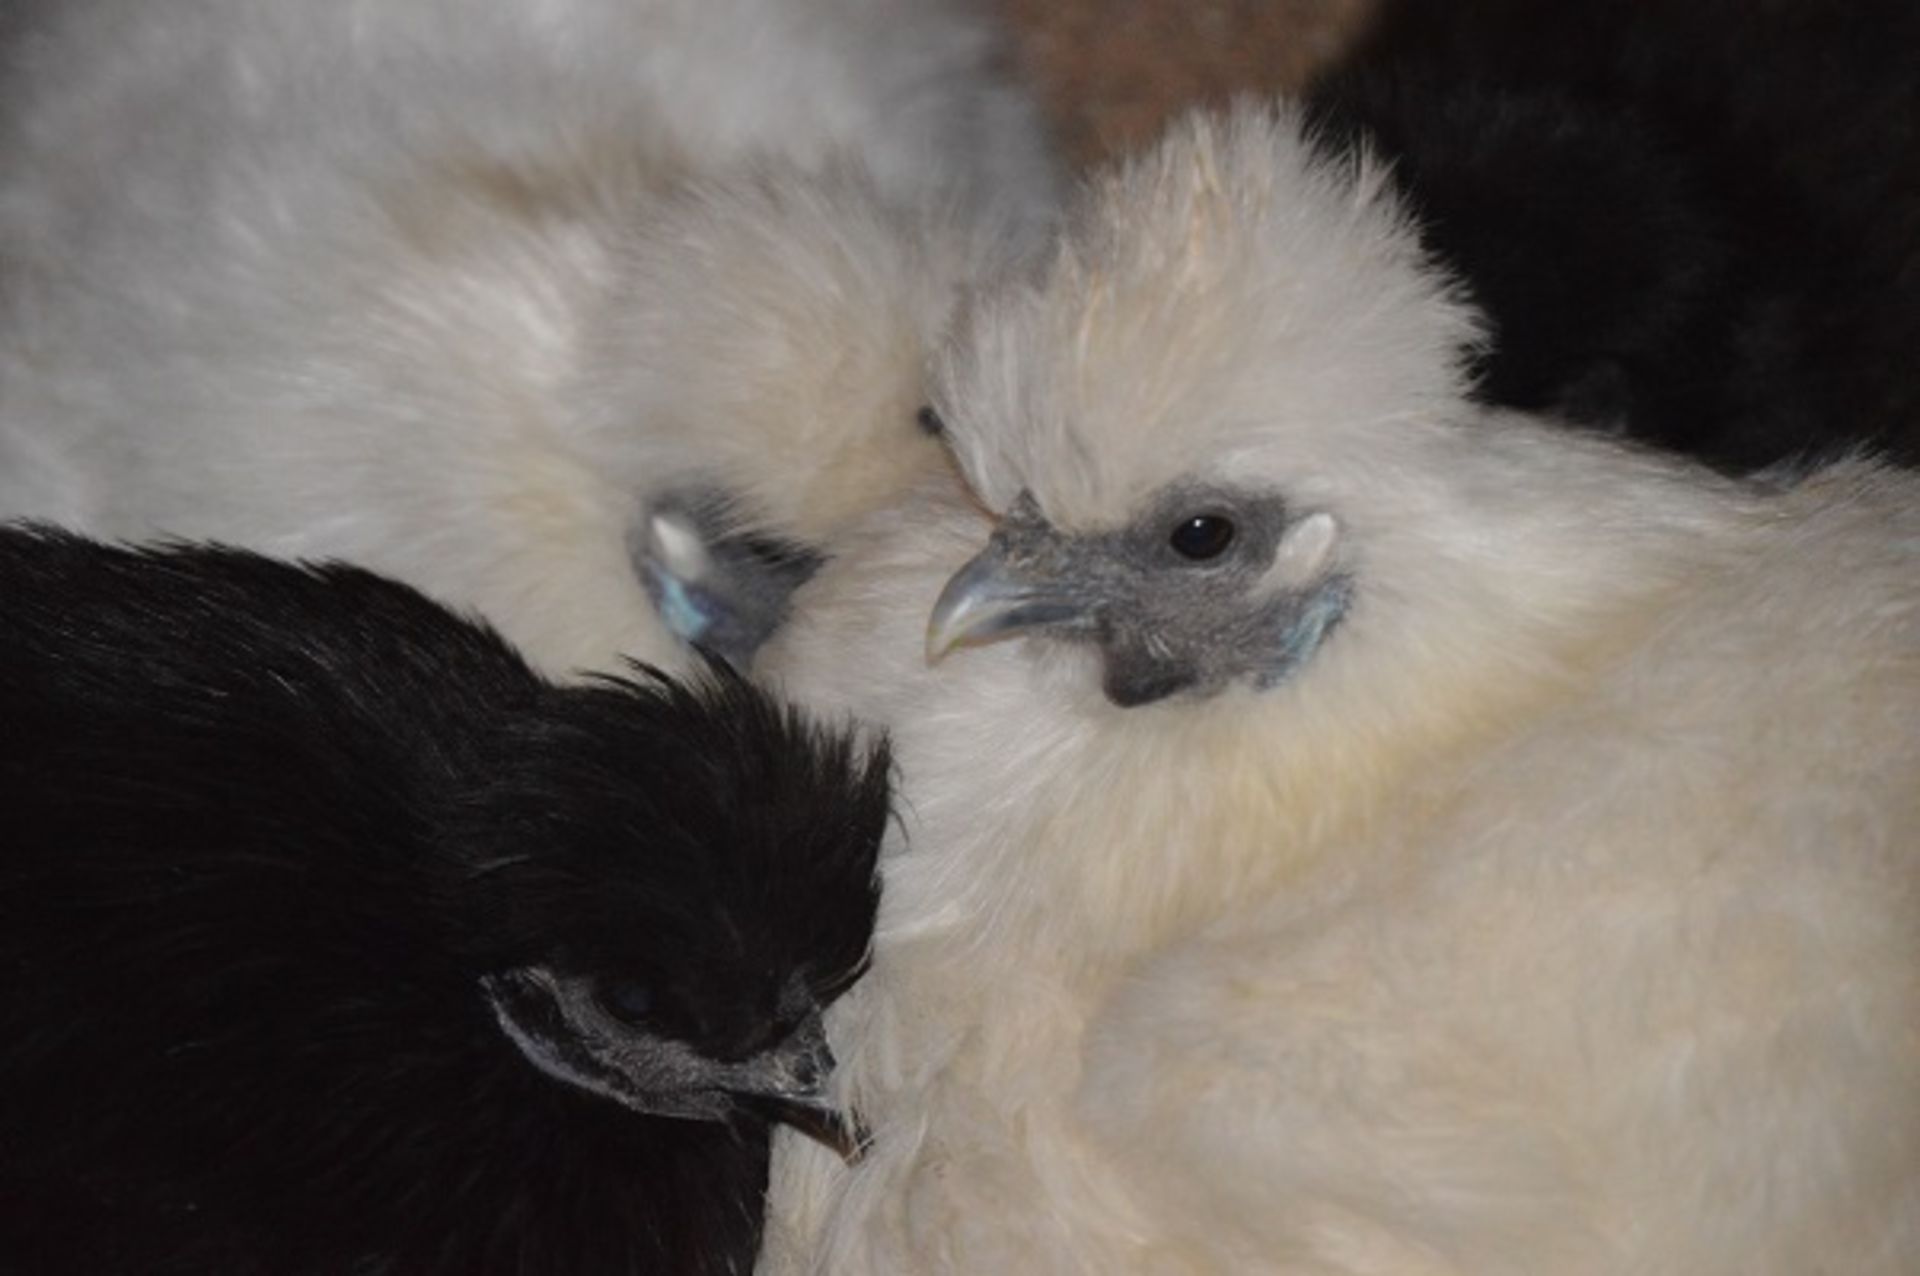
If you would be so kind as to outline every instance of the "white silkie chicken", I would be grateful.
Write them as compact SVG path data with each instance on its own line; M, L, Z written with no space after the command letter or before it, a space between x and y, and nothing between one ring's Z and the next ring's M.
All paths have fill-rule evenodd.
M872 1150L851 1170L792 1141L776 1153L770 1273L1275 1273L1500 1276L1905 1276L1920 1259L1920 481L1850 460L1787 487L1754 485L1471 401L1462 374L1478 322L1418 246L1385 171L1365 158L1318 152L1289 110L1246 110L1195 121L1088 191L1043 279L1008 285L973 305L935 387L954 447L988 514L928 490L839 542L761 658L791 694L887 728L904 783L871 973L829 1022L846 1092L873 1128Z
M1030 102L999 69L994 31L965 5L937 0L416 0L315 4L302 0L61 0L16 14L0 101L0 517L36 516L105 536L213 538L287 556L349 558L484 614L549 673L609 665L625 654L673 664L677 651L653 603L678 631L741 659L778 619L788 588L812 566L807 537L944 455L916 424L925 339L944 322L956 283L1044 232L1057 180ZM714 490L697 457L733 458L738 491Z

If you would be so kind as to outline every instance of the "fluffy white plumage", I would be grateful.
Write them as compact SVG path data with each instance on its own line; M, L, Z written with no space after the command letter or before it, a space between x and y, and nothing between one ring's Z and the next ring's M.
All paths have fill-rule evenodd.
M777 1155L770 1273L1041 1272L1726 1276L1909 1273L1920 1247L1920 482L1855 460L1774 490L1468 403L1459 370L1475 321L1421 256L1383 172L1365 162L1317 157L1289 113L1251 110L1195 122L1091 191L1043 280L982 298L947 360L937 397L967 475L1000 522L929 489L840 542L761 662L801 698L886 726L903 778L903 832L889 849L875 964L832 1025L847 1095L873 1124L873 1150L850 1171L791 1142ZM1104 589L1143 573L1183 600L1168 625L1278 607L1288 660L1244 650L1243 671L1131 709L1108 699L1129 619L1044 577L1053 561L1097 563ZM1181 563L1167 548L1184 493L1276 521L1258 562ZM1019 635L927 666L921 618L962 567L940 606L935 639ZM1290 595L1335 600L1304 637ZM1146 659L1179 664L1179 635L1148 634ZM979 563L1025 592L988 597Z
M303 0L59 0L21 15L0 107L0 241L7 245L0 329L0 516L38 516L103 535L211 537L285 555L347 557L483 613L550 672L605 666L621 653L671 663L675 655L630 561L657 493L701 481L706 457L732 461L739 517L802 538L942 453L914 427L925 338L943 320L956 284L1047 218L1056 181L1029 102L996 68L993 31L962 4L935 0L419 0L313 4Z

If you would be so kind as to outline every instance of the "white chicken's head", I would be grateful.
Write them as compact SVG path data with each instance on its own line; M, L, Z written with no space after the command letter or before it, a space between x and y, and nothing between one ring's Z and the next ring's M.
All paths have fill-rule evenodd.
M1395 477L1426 469L1422 456L1458 438L1452 426L1469 417L1466 362L1480 334L1476 317L1446 275L1429 262L1382 169L1364 156L1320 154L1290 109L1242 107L1226 117L1192 117L1149 153L1090 188L1045 276L986 295L974 305L941 362L935 396L963 470L1001 522L987 549L955 576L938 603L928 631L929 655L1014 634L1045 635L1098 648L1107 698L1122 706L1281 682L1313 655L1364 589L1365 509L1395 506L1395 521L1419 521L1422 492Z
M952 310L959 283L999 268L1002 223L948 201L917 208L896 206L852 163L818 174L772 163L675 189L625 235L615 265L618 281L597 316L572 402L598 467L623 488L638 493L629 543L637 573L670 630L743 665L785 615L789 593L816 569L837 528L887 504L929 472L951 473L934 416L924 410L926 355Z

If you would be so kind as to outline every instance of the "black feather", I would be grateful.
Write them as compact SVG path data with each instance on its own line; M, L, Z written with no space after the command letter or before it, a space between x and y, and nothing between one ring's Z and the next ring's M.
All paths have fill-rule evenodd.
M320 1274L746 1273L758 1248L769 1128L740 1112L724 1123L646 1116L543 1075L504 1037L477 981L529 960L655 988L663 1029L714 1059L747 1056L779 1030L794 976L824 1005L862 968L876 904L874 862L887 811L886 759L814 728L722 670L692 688L652 675L568 689L542 682L501 639L398 584L346 566L303 569L224 549L131 552L45 531L2 530L0 541L0 1271L42 1273Z
M1493 324L1495 341L1482 359L1481 396L1501 406L1562 412L1585 425L1618 431L1738 472L1865 447L1908 465L1920 461L1920 46L1920 6L1908 0L1384 0L1370 37L1308 96L1317 127L1339 143L1365 139L1394 164L1433 252L1460 275Z

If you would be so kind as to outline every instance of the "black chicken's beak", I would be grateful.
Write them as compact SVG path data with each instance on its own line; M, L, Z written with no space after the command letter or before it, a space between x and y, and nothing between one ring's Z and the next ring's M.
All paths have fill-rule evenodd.
M734 1094L742 1109L761 1118L787 1124L837 1152L849 1163L857 1162L864 1153L869 1138L856 1117L833 1104L829 1092L835 1060L827 1044L821 1014L815 1010L785 1040L744 1064Z
M787 1125L835 1152L849 1165L856 1164L865 1156L870 1140L869 1133L855 1114L838 1109L829 1104L761 1096L740 1096L740 1107L751 1115L767 1121Z

